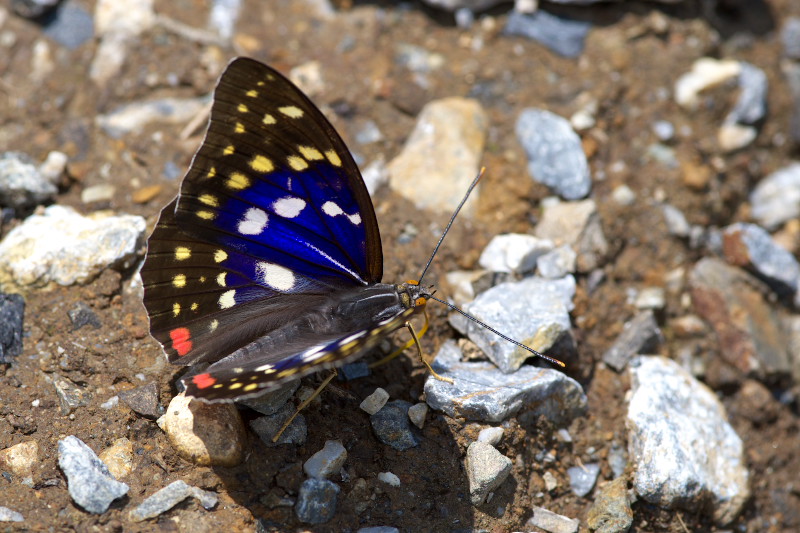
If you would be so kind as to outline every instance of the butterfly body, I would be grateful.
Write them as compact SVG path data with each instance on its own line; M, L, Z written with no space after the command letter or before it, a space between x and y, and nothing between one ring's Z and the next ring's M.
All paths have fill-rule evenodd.
M231 62L217 84L206 138L194 158L176 199L164 208L148 244L148 253L141 271L152 336L160 342L170 362L204 369L183 380L189 394L209 401L232 400L257 395L280 385L284 381L358 358L422 309L431 293L414 283L383 284L380 234L371 200L349 150L324 116L304 94L278 72L252 59L240 58Z

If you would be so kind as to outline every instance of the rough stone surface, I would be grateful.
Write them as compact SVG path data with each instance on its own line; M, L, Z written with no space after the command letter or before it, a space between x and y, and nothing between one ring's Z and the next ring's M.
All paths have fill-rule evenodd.
M24 522L24 517L22 514L4 506L0 506L0 522Z
M564 337L569 337L571 328L569 312L572 308L572 299L575 293L575 280L571 275L558 280L550 280L534 277L515 282L502 283L482 293L471 303L464 305L464 311L487 324L497 327L506 335L544 354ZM515 371L528 359L534 357L531 353L503 339L473 321L466 321L466 333L501 370L508 373ZM459 322L452 324L459 329Z
M35 441L27 441L9 447L0 451L0 469L7 469L15 476L19 478L31 478L33 469L37 464L39 459L39 444Z
M635 355L651 353L664 341L663 336L656 322L654 314L650 309L639 313L631 320L625 323L622 333L617 338L612 346L603 355L604 362L618 372L622 371Z
M537 238L531 235L521 234L502 234L494 237L484 249L479 259L479 265L484 269L495 272L504 272L522 275L533 271L536 267L538 258L553 249L554 245L552 241Z
M775 171L764 178L756 185L750 195L749 200L752 207L751 214L756 221L767 230L771 230L792 219L800 216L800 163L794 163Z
M528 158L528 170L533 179L553 189L558 195L567 200L577 200L585 197L591 189L591 178L589 166L578 135L574 131L568 120L549 111L529 108L522 111L516 123L516 134Z
M295 513L299 520L306 523L315 524L322 524L327 522L333 517L335 513L338 495L341 489L331 481L311 478L306 480L301 484L298 495L297 502L295 506Z
M317 479L325 479L338 472L344 464L347 458L347 452L340 441L327 440L323 449L317 452L308 459L303 465L303 469L307 476Z
M53 179L43 176L31 158L25 154L16 152L5 152L0 155L0 206L21 209L38 205L48 201L54 197L58 190Z
M157 383L152 382L145 385L132 389L119 392L119 399L135 412L143 416L154 419L158 418L162 413L159 403Z
M471 503L477 506L482 504L488 495L503 483L510 473L512 468L512 461L504 456L491 445L487 443L478 441L470 444L466 452L465 467L469 482Z
M115 440L111 446L102 451L99 455L100 460L104 463L113 477L118 480L130 474L133 469L134 451L132 442L128 439L123 437Z
M177 480L157 492L146 499L129 514L134 521L140 521L156 517L170 509L187 498L194 497L205 509L209 510L216 506L218 498L215 493L202 490L191 486L181 480Z
M380 411L370 417L370 422L374 432L381 442L390 446L397 450L402 451L419 445L419 440L412 430L409 422L408 413L411 404L402 400L396 400L386 404Z
M729 524L738 514L749 497L748 475L741 440L727 421L725 410L714 393L671 360L660 357L639 357L630 364L631 394L626 421L629 431L629 453L633 468L633 485L638 495L646 501L667 508L681 508L696 512L711 507L715 521L721 525Z
M579 528L579 520L570 518L553 512L543 508L534 506L533 509L533 515L526 525L527 527L539 528L549 533L577 533Z
M425 402L421 402L416 404L409 407L408 412L408 416L412 423L416 426L421 429L424 427L426 417L428 410L428 406Z
M553 202L545 204L542 216L533 233L538 237L552 240L557 245L568 244L576 251L576 266L579 272L588 272L598 267L602 262L609 249L597 212L597 207L593 199L574 202Z
M25 303L23 296L16 294L6 294L0 293L0 363L10 363L14 361L14 358L22 353L23 343L23 330Z
M587 524L590 529L598 533L624 533L629 530L633 522L633 513L628 496L627 479L624 477L620 477L601 486L594 496L594 501L587 514Z
M85 283L95 278L106 268L130 268L144 240L146 224L142 217L126 215L115 216L102 213L94 213L87 216L81 215L71 208L58 205L53 205L46 208L43 213L30 216L19 226L10 231L0 243L0 285L6 289L47 288L56 284L65 286Z
M442 346L432 366L441 375L454 379L454 385L428 377L424 388L428 405L455 418L460 417L483 422L498 423L515 414L520 421L531 420L541 414L558 426L568 425L575 417L582 415L587 407L587 399L580 385L572 379L556 370L525 366L513 374L505 374L489 363L460 362L461 353L454 341L447 341Z
M571 467L566 470L570 480L570 486L573 492L580 497L585 497L591 492L597 480L600 470L600 465L595 463Z
M67 479L69 493L75 503L87 511L94 514L104 514L113 501L127 494L129 487L124 483L119 482L114 479L106 466L88 446L75 436L70 436L58 441L58 462Z
M428 103L418 116L417 123L400 154L388 164L390 179L389 184L392 189L412 202L420 209L428 209L449 214L457 207L471 182L478 173L488 126L488 117L477 100L452 97ZM478 193L476 189L464 206L462 214L469 217L474 211Z
M244 454L245 429L237 409L232 403L206 403L180 394L172 399L165 415L159 419L161 427L166 433L170 442L180 456L194 464L206 466L234 466L240 463Z
M362 401L360 405L361 409L371 415L376 413L385 405L389 398L389 393L379 387L369 396Z
M509 15L504 32L509 35L519 35L538 42L559 55L572 58L580 56L585 44L585 39L591 27L591 23L557 16L543 10L539 10L529 14L522 13L514 9Z

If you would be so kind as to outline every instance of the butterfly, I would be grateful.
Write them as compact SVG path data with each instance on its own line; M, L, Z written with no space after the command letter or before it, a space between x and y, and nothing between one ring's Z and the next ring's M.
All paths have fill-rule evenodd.
M323 114L294 84L277 71L251 58L236 58L226 67L215 89L207 133L182 182L177 197L163 209L148 243L148 251L141 272L151 335L160 343L170 363L206 369L182 380L188 395L210 401L235 400L259 395L290 380L324 368L335 367L364 355L387 335L405 325L412 316L421 313L432 293L418 283L382 284L383 262L380 234L372 202L359 171L346 145Z

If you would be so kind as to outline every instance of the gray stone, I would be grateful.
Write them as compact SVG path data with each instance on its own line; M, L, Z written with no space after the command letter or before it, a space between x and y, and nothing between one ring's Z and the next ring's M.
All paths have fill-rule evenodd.
M627 478L621 477L601 486L594 497L594 501L587 514L587 524L589 528L597 533L626 533L630 528L633 521L633 512L630 505L627 486Z
M570 123L564 118L545 110L529 108L522 111L517 121L515 130L518 139L526 153L528 161L528 171L534 180L548 186L564 199L575 200L585 197L591 189L591 178L589 166L578 135L574 132Z
M356 533L400 533L400 530L398 528L387 526L375 526L371 527L367 527L361 528Z
M528 15L514 10L509 15L504 32L508 35L519 35L538 42L552 51L565 57L574 58L580 56L584 48L586 36L591 28L590 23L557 16L540 9Z
M36 165L30 157L23 153L17 152L5 152L0 157L0 206L11 207L15 209L21 209L38 205L51 200L58 192L55 182L47 179L41 174Z
M574 249L577 255L576 264L578 272L589 272L599 267L609 248L603 232L596 206L594 200L588 199L583 201L573 202L549 202L543 205L542 217L536 227L534 232L537 237L549 239L559 245L568 244Z
M24 521L23 515L18 512L3 506L0 506L0 522L20 522Z
M661 332L656 322L654 314L650 309L638 313L634 318L624 324L622 333L618 336L614 343L603 355L603 361L612 368L618 372L622 371L634 356L644 353L653 353L664 340Z
M396 487L400 486L401 482L398 476L390 472L382 472L377 475L378 480L391 486Z
M600 465L595 463L567 468L567 473L570 479L570 486L573 492L580 497L584 497L591 492L597 480L600 470Z
M181 480L177 480L157 492L146 499L135 509L130 514L131 519L135 521L140 521L156 517L172 508L187 498L194 497L205 509L209 510L216 506L218 502L218 498L215 493L202 490L191 486Z
M727 421L724 408L714 393L671 360L660 357L639 357L629 365L631 377L631 393L626 422L629 432L629 453L633 467L633 485L638 495L648 502L667 508L681 508L696 512L711 508L715 522L721 525L729 524L739 513L749 496L748 477L742 441Z
M208 97L200 98L167 98L134 102L118 107L107 114L98 115L95 120L98 126L107 134L113 138L119 138L132 133L139 133L148 125L152 123L167 124L184 124L199 115L208 104Z
M666 223L668 232L672 235L684 238L689 236L691 229L691 227L684 215L679 209L669 204L663 204L662 209L663 215Z
M505 374L489 363L460 362L461 351L453 341L447 341L442 345L433 365L434 370L446 377L454 378L455 384L443 382L429 376L424 388L428 405L453 417L461 417L482 422L497 423L515 415L522 420L531 419L541 415L546 417L558 426L564 426L586 411L587 399L580 385L572 379L556 370L525 366L513 374Z
M76 331L85 326L89 325L96 329L103 327L96 313L88 305L83 302L77 302L67 313L69 319L72 324L72 331Z
M145 237L146 223L142 217L125 215L115 216L102 213L94 213L84 217L71 208L58 205L46 207L43 214L34 214L8 233L0 244L0 285L9 288L29 289L33 287L51 288L55 284L65 286L89 282L107 268L128 269L136 261Z
M423 402L411 406L408 410L408 416L412 423L416 426L421 429L423 428L428 410L428 405Z
M795 162L772 173L758 182L751 194L749 200L752 207L751 214L757 222L768 230L774 229L789 220L800 216L800 163Z
M728 124L742 124L753 125L762 120L766 114L766 102L768 87L768 81L764 71L746 62L741 61L738 77L739 94L733 109L729 113L724 121Z
M429 102L419 114L415 127L409 136L401 153L388 164L390 178L389 185L393 190L413 203L420 209L428 209L449 214L453 212L462 199L474 177L478 174L488 126L488 118L480 103L475 100L453 97ZM462 213L468 217L475 211L477 189L465 204Z
M298 414L278 439L276 442L271 441L289 418L297 409L291 404L286 404L275 413L257 418L249 422L250 427L268 447L286 444L302 445L306 442L307 436L307 423L303 414Z
M402 66L413 72L420 74L424 74L429 73L442 67L445 63L445 59L441 54L430 51L423 47L407 43L397 43L394 60L397 65Z
M662 142L666 142L672 140L675 134L675 129L672 123L668 121L664 120L657 120L652 125L652 129L657 138Z
M469 482L471 504L476 506L481 505L485 500L489 493L493 491L503 483L510 473L512 468L512 461L504 456L491 445L487 443L478 441L470 444L466 452L465 467Z
M222 39L228 40L232 38L234 34L236 24L240 15L242 4L242 0L213 0L209 13L207 26L210 30L218 33Z
M336 508L337 500L340 489L337 485L330 481L311 478L306 480L301 484L298 495L297 502L295 506L295 514L301 522L313 524L322 524L327 522L334 516Z
M494 236L484 249L479 259L479 265L484 269L495 272L504 272L522 275L533 271L536 267L538 258L554 248L554 243L546 239L540 239L531 235L521 234L503 234Z
M640 310L662 310L666 304L666 297L664 288L660 287L646 286L637 291L635 299L633 303L636 308Z
M44 26L43 33L54 41L68 49L73 50L77 48L94 37L94 25L92 15L76 2L57 2L63 4L54 11L52 19Z
M342 467L347 458L347 452L340 441L327 440L322 450L314 454L304 463L303 468L307 476L317 479L325 479L338 472Z
M783 52L784 56L788 58L800 60L800 17L788 17L785 21L783 28L781 30L781 41L784 48Z
M485 428L480 431L477 438L477 442L484 442L493 446L495 446L500 442L502 438L505 430L501 427L488 427L490 428Z
M119 399L134 411L143 416L153 419L158 418L163 412L163 408L159 405L158 390L158 385L154 381L145 385L132 389L119 392Z
M565 277L570 274L575 273L577 255L570 245L565 244L555 248L551 251L540 256L537 260L537 272L541 277L549 279L557 279Z
M237 402L265 415L272 415L276 413L284 407L300 386L300 380L296 379L287 382L276 389L272 390L253 398L248 398Z
M729 59L721 60L709 57L703 57L698 59L693 63L691 71L678 77L674 86L674 98L679 105L690 111L694 111L699 107L701 102L700 93L707 89L721 84L739 75L742 67L739 61Z
M67 479L69 493L73 501L88 512L95 514L104 514L113 501L127 494L129 486L115 480L106 466L88 446L75 436L69 436L58 441L58 462Z
M412 430L409 422L408 413L411 403L400 400L396 400L386 404L380 411L370 417L370 422L374 432L381 442L390 446L397 450L402 451L419 445L419 440Z
M745 223L736 223L725 228L723 235L723 249L727 261L732 264L746 268L768 284L778 295L793 298L796 294L800 285L800 264L790 252L775 242L769 233L757 225Z
M579 528L579 520L566 517L543 508L534 506L533 509L533 515L526 524L527 527L534 528L539 528L549 533L577 533Z
M0 293L0 364L13 362L15 357L22 353L23 343L22 337L23 333L23 325L25 305L25 301L22 295L16 294L8 294Z
M92 398L91 393L87 390L80 387L68 379L54 373L46 378L54 385L60 404L60 414L67 415L71 413L76 409L88 405Z
M481 321L500 330L504 334L540 352L544 353L564 338L571 338L569 311L573 308L572 299L575 293L575 280L571 275L555 280L533 277L517 282L506 282L491 288L481 294L473 301L463 306L464 311ZM505 373L515 372L533 354L503 339L487 329L472 321L465 321L466 329L462 331ZM460 324L456 322L452 325L458 329Z

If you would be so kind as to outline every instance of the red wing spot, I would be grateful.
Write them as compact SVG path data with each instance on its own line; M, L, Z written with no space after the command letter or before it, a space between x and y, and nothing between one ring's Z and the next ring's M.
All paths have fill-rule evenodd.
M172 347L175 349L179 356L184 356L191 351L192 347L191 334L188 328L178 328L171 330L169 334L172 341Z
M208 373L199 374L192 377L192 382L200 389L204 389L210 387L218 381Z

